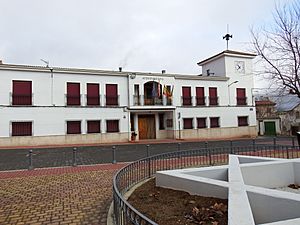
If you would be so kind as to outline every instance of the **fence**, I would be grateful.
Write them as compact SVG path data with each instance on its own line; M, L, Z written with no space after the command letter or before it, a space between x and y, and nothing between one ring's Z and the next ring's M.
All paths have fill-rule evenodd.
M265 146L251 145L240 147L231 145L228 147L222 147L208 148L207 144L204 148L195 150L181 151L179 143L178 146L178 151L156 155L144 158L134 162L121 169L115 176L113 182L114 219L117 225L127 225L131 224L138 225L156 225L156 223L142 214L136 209L131 206L126 200L124 195L127 191L136 184L144 180L152 177L157 171L162 170L178 169L182 168L193 167L208 166L224 164L228 164L228 154L234 154L256 156L279 158L286 158L288 159L300 157L300 151L299 146L283 146L273 145ZM150 152L149 146L147 146L147 155L149 156L149 150Z

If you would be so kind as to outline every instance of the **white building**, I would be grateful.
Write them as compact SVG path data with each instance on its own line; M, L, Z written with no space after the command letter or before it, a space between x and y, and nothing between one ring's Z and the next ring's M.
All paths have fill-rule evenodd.
M252 62L254 54L226 50L198 63L202 67L203 75L187 75L160 73L147 73L64 68L54 68L22 65L0 64L0 146L25 146L63 144L83 144L117 142L127 142L134 139L138 140L147 139L212 139L246 137L252 137L256 135L256 115L252 95L253 85Z

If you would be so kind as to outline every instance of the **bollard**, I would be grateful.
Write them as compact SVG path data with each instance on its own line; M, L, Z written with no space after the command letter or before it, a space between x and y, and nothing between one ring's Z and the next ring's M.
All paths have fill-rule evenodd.
M112 158L112 164L116 164L116 148L114 145L112 148L112 156L113 160Z
M76 167L77 165L77 149L75 146L73 149L73 154L72 163L73 167Z
M178 152L182 151L181 150L181 143L180 142L177 144L178 148Z
M29 150L29 154L27 155L29 160L29 163L28 170L33 170L33 150Z
M148 143L146 146L146 157L148 158L150 155L149 149L150 145Z

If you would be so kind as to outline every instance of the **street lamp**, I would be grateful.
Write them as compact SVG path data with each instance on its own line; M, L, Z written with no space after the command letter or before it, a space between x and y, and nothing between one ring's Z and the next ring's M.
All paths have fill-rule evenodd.
M232 105L231 104L230 95L230 86L239 82L237 79L236 81L234 81L229 84L228 85L228 97L229 101L228 106Z

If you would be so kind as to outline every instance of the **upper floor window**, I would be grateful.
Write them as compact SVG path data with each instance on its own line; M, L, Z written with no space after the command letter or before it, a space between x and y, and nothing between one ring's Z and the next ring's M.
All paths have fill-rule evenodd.
M32 122L12 122L12 131L11 135L14 136L32 136Z
M86 94L87 100L87 105L90 106L99 106L100 104L100 99L99 88L99 84L93 83L88 83L87 86L87 96Z
M119 120L107 120L106 123L106 130L108 133L113 132L119 132Z
M219 121L219 117L210 117L210 126L211 128L220 127Z
M247 105L246 90L245 88L238 88L236 89L237 95L237 105Z
M193 118L183 118L183 129L193 129Z
M191 91L191 87L182 87L182 104L185 105L192 105Z
M205 98L204 91L204 87L196 87L196 105L198 106L205 105Z
M81 121L67 121L67 134L81 134Z
M218 105L218 99L217 88L215 87L209 87L209 105L213 106L214 105Z
M30 81L25 81L13 80L12 97L12 105L32 105L32 82Z
M80 88L80 83L75 83L67 82L67 96L66 94L67 101L67 105L70 106L77 105L81 105L81 101Z
M118 85L116 84L106 84L106 105L111 106L118 106Z
M238 126L248 126L248 117L246 116L239 116L238 119Z

